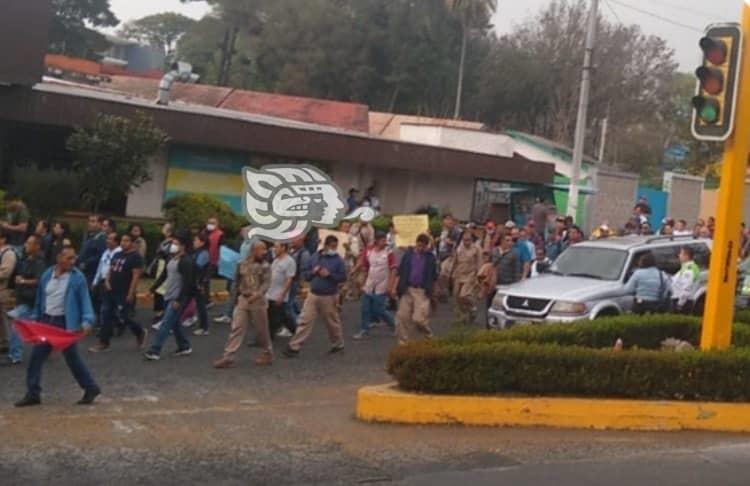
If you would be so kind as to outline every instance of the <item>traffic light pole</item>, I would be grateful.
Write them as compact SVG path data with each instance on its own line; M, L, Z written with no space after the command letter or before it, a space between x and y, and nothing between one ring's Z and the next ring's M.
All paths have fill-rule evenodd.
M583 158L588 107L590 94L592 62L592 57L595 43L598 11L598 0L592 0L586 36L584 61L577 119L576 125L571 177L570 182L568 200L567 215L577 219L579 192L578 186ZM580 220L575 223L581 224Z
M743 49L739 88L736 103L736 123L734 133L726 142L723 159L716 217L716 226L712 251L708 289L703 320L701 346L702 350L725 349L730 346L734 313L738 258L741 250L741 223L743 215L745 184L748 159L750 152L750 51L746 43ZM750 0L743 2L742 27L744 44L750 39Z

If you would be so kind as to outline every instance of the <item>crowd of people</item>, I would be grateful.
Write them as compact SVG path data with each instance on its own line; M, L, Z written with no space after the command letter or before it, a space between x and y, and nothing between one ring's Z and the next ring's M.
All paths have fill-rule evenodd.
M210 334L212 325L231 324L225 346L213 364L218 369L234 368L250 327L260 353L254 361L259 366L270 366L276 357L275 340L289 338L281 353L290 359L299 356L319 319L326 325L332 355L346 347L341 310L344 299L359 300L361 312L353 340L366 340L377 326L385 326L401 345L419 337L432 338L430 319L438 302L452 299L466 321L473 322L480 307L488 307L497 285L508 285L544 274L565 249L585 240L583 230L539 199L522 227L511 221L501 225L493 221L462 225L450 215L445 215L440 236L420 234L409 248L396 248L394 226L378 232L368 220L344 221L339 229L345 240L330 234L320 243L317 229L288 243L272 244L246 237L249 226L241 230L238 241L239 259L232 276L225 276L228 299L212 324L207 313L213 305L211 287L219 273L222 246L227 243L218 218L178 230L169 222L162 225L163 238L150 262L142 227L135 224L120 232L113 218L90 215L86 235L76 252L66 223L41 221L31 229L28 211L20 198L7 194L8 217L0 223L0 317L3 321L0 338L8 349L7 366L22 363L24 347L10 320L36 321L70 331L96 334L97 342L88 351L101 354L110 350L112 339L130 331L145 360L158 362L171 335L175 340L174 357L190 356L193 350L191 340ZM45 343L33 346L27 370L27 394L17 405L24 406L41 403L41 367L53 348ZM63 351L66 362L85 394L79 403L91 404L101 392L74 344ZM634 207L633 218L617 233L604 224L594 231L592 239L628 234L652 234L645 215L649 212L642 200ZM152 279L154 322L144 326L135 316L135 308L144 275ZM634 293L647 282L646 288L662 278L660 274L650 275L648 262L634 275ZM659 231L665 235L687 234L686 222L666 220ZM694 235L710 237L715 223L711 220L693 228ZM684 254L684 275L696 273L690 252ZM350 204L362 204L352 190ZM376 204L368 189L369 204Z

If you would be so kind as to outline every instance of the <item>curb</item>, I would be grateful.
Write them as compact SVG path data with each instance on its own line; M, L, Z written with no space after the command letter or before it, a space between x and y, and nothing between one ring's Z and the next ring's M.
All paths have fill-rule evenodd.
M671 431L688 430L726 432L750 432L750 403L692 402L603 399L553 398L482 396L457 396L418 394L400 391L395 384L363 387L358 391L356 417L362 421L407 424L450 424L513 427L517 426L604 430Z

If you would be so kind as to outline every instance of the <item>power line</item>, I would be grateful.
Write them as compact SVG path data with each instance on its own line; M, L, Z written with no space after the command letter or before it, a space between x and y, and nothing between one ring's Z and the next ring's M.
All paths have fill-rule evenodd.
M605 3L611 12L619 23L624 25L624 23L619 16L609 1L610 0L604 0Z
M701 33L705 32L703 30L693 26L675 21L667 17L624 3L618 0L608 0L613 3L625 8L638 12L642 14L647 15L667 23L687 29L696 32Z
M707 18L711 20L721 20L717 18L715 13L710 13L676 4L663 0L651 0L655 2L671 8L677 9L684 12L691 13L702 18Z

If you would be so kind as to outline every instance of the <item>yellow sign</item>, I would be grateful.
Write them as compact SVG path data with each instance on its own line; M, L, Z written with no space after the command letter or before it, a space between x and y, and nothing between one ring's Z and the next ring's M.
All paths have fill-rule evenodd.
M428 215L398 215L393 217L393 222L396 233L396 245L403 248L415 245L416 239L420 234L429 234L429 220Z
M337 251L342 258L346 258L346 249L344 245L349 243L349 234L339 231L322 228L318 230L318 234L320 239L319 249L322 249L326 238L331 235L337 237L339 243Z

